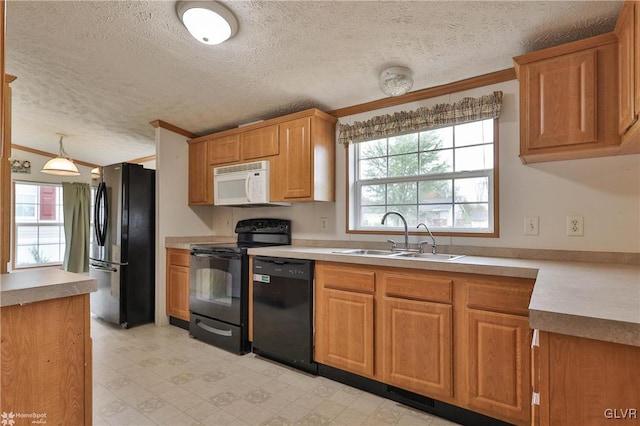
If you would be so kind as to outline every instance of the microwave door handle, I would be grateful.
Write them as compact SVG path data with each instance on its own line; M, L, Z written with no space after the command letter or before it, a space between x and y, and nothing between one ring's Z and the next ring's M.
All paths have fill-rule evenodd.
M251 200L250 189L250 182L252 178L251 175L251 173L249 172L245 181L245 190L247 201L249 202L253 201Z

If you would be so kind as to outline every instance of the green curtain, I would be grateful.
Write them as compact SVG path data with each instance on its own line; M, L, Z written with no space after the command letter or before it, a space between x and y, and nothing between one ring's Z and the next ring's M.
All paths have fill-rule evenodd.
M90 215L90 185L85 183L72 183L62 182L63 192L64 228L65 232L65 254L64 258L63 269L72 272L80 273L89 271L89 259Z

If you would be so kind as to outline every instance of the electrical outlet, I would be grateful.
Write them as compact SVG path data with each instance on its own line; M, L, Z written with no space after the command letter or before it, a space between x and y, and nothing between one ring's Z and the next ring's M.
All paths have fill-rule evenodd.
M524 218L524 234L526 235L535 236L539 235L539 217L537 216L528 216Z
M584 228L583 217L579 215L573 215L571 216L567 216L566 231L568 236L584 236Z
M321 217L320 220L320 228L322 231L326 231L328 227L328 221L327 217Z

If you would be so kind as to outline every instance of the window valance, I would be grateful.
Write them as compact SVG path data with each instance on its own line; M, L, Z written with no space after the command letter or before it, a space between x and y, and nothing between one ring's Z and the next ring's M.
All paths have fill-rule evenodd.
M374 117L364 122L355 122L349 125L340 125L338 142L342 144L357 143L412 132L420 131L474 121L496 118L500 115L503 93L499 90L490 95L486 95L478 98L464 98L458 102L451 104L439 104L432 107L421 107L414 111L403 111Z

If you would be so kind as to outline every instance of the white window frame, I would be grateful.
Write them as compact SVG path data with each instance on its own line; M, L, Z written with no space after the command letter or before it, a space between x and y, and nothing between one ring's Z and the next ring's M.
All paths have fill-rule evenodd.
M361 189L363 185L393 183L429 181L479 177L488 177L488 219L489 223L487 229L471 228L445 228L429 227L434 235L445 236L472 237L484 237L497 238L499 234L498 181L499 118L493 118L493 168L484 170L451 172L403 177L391 177L376 179L358 180L358 167L359 161L357 143L350 144L347 150L347 169L349 185L347 193L348 219L346 232L356 234L388 234L401 229L386 226L381 224L375 227L361 227ZM416 224L408 223L410 233L417 234L425 231L411 232ZM468 204L457 202L453 199L451 203L441 203L449 204L455 209L456 204Z

